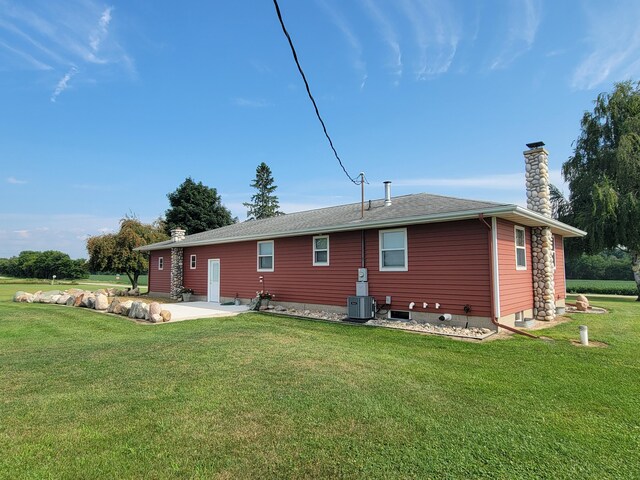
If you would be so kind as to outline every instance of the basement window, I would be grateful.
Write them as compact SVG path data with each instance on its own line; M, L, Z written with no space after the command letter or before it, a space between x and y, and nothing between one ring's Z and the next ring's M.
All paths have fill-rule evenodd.
M406 311L390 310L388 313L388 318L392 320L399 320L406 321L411 320L411 313L410 311Z
M257 243L257 271L274 271L274 241L263 241Z
M515 226L515 233L516 267L517 270L526 270L526 251L525 230L523 227Z
M384 230L379 231L379 258L380 263L379 267L380 271L408 271L407 234L407 228L400 228L402 229Z
M158 260L158 270L163 270L164 265L164 261L163 257L159 257Z
M194 254L193 253L190 257L190 269L196 269L196 264L197 260L196 259L196 255Z
M313 239L313 266L329 266L329 236L314 236Z

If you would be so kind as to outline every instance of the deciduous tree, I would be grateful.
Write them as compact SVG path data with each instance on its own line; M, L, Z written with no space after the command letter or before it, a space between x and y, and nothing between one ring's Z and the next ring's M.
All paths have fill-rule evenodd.
M640 294L640 83L628 81L616 84L612 92L598 94L593 112L585 112L581 122L581 132L575 144L574 154L563 164L563 174L570 187L571 218L574 224L588 232L584 245L587 252L597 252L605 248L623 247L631 254L633 274Z
M229 210L221 202L221 197L217 193L216 189L205 185L201 182L195 182L191 177L187 177L183 183L173 192L167 195L171 206L165 213L165 230L168 235L173 228L184 228L188 234L194 234L232 224L236 221Z
M277 188L274 182L271 170L267 164L263 162L256 168L256 177L250 186L258 190L251 198L251 202L246 202L242 204L248 208L247 215L249 219L262 219L284 214L279 209L279 204L278 197L273 194Z
M134 248L169 239L158 223L152 224L143 224L136 218L126 217L121 220L119 233L107 234L90 237L87 241L87 248L89 255L89 267L96 271L109 271L125 273L128 277L133 288L138 288L138 277L148 271L148 259L145 254L133 250Z

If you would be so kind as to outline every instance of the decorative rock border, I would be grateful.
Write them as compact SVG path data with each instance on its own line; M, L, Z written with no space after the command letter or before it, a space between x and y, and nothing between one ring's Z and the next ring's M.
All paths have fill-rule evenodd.
M171 311L161 309L161 304L157 302L147 303L140 301L127 300L123 302L115 296L118 292L114 289L104 290L98 290L94 292L77 289L70 289L65 291L55 290L43 292L39 291L33 294L23 291L19 291L14 294L13 301L23 303L33 303L54 304L86 308L108 313L125 316L132 319L144 320L154 323L167 322L171 320Z

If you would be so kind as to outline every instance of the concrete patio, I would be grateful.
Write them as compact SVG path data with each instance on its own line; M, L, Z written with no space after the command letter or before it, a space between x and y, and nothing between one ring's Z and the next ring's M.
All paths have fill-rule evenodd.
M171 322L195 319L203 318L220 317L234 316L249 310L247 305L221 305L217 303L199 301L194 302L168 303L162 305L162 308L171 312Z

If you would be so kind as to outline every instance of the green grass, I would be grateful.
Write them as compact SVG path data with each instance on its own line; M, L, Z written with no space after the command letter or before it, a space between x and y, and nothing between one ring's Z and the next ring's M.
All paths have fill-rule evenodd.
M638 290L635 281L615 280L581 280L567 279L567 292L572 293L610 294L619 295L638 295Z
M100 278L69 281L65 280L56 280L53 284L51 280L31 279L20 279L8 277L0 277L0 293L5 286L15 291L20 290L29 291L33 293L37 290L63 290L71 288L80 288L93 291L102 288L120 288L112 286L117 282L112 282L107 279L100 279ZM139 289L141 293L146 293L147 289L146 285L140 284ZM132 286L128 281L125 283L120 282L123 288ZM94 277L102 277L98 275Z
M79 309L33 304L14 304L8 301L15 288L0 284L0 478L507 478L640 478L640 355L640 304L624 299L591 300L611 310L610 315L585 315L543 333L553 341L535 341L521 337L479 344L376 328L316 322L255 314L148 326ZM574 347L568 340L578 338L578 324L589 325L591 339L609 343L609 348Z
M121 275L118 281L115 275L97 274L90 274L88 280L91 282L100 282L112 284L116 284L126 286L130 286L130 282L126 274ZM138 280L138 284L141 286L148 286L148 275L141 275Z

